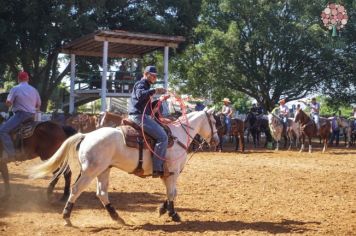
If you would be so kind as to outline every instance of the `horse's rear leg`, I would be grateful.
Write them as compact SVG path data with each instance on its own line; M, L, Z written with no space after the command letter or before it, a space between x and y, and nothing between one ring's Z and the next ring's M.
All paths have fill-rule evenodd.
M175 210L174 205L174 201L177 195L176 183L177 181L178 174L176 174L164 179L162 179L166 187L167 200L163 203L161 205L159 209L160 216L164 214L168 211L168 213L171 218L174 222L180 222L181 220L180 216L179 215Z
M72 226L72 224L70 218L73 207L75 202L82 192L88 187L91 182L95 177L98 174L91 172L89 175L89 171L82 171L81 175L73 186L71 190L71 192L67 202L63 210L63 218L66 222L65 226Z
M10 184L9 175L7 164L0 161L0 171L2 175L2 177L4 181L4 188L5 192L3 196L0 197L0 200L3 201L8 200L11 194Z
M64 173L63 175L64 175L65 182L64 191L62 196L60 200L60 201L64 201L63 202L67 200L69 196L70 192L71 180L72 173L70 168L68 165L68 167Z
M70 193L71 177L72 173L69 167L68 167L63 174L64 175L65 183L64 191L60 201L66 201L68 198ZM48 187L47 188L47 199L50 200L51 200L54 189L60 177L56 172L58 171L58 169L55 173L54 171L54 176L51 180Z
M97 191L96 195L100 200L105 208L108 212L113 220L116 221L121 224L125 224L124 220L120 217L116 211L116 210L111 204L108 197L108 190L109 182L110 168L108 168L102 173L97 177Z

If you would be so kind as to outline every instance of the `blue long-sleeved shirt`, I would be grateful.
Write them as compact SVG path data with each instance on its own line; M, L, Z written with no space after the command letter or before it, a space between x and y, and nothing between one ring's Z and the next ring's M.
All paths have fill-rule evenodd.
M128 111L129 115L138 114L143 114L146 104L148 103L145 113L149 115L151 114L151 104L150 95L151 97L155 93L155 89L151 88L151 86L147 79L143 78L142 79L136 82L133 88L133 90L131 94Z

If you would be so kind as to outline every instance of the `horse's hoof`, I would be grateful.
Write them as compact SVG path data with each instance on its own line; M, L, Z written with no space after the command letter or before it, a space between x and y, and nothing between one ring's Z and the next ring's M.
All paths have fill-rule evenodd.
M164 215L167 211L167 210L164 206L160 206L162 207L159 207L158 212L159 210L159 216L160 216Z
M174 222L181 222L181 219L179 215L177 214L179 213L176 213L172 215L171 218Z
M73 227L73 226L70 219L68 218L64 219L65 221L64 227L65 226L69 227Z
M116 220L117 223L121 225L127 225L125 221L119 216L118 216Z

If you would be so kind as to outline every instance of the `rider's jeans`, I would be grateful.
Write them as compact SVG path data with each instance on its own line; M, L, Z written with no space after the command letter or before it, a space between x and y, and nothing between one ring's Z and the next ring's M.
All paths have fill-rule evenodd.
M156 140L156 142L153 155L153 171L163 171L163 165L166 154L166 152L168 144L168 138L166 133L162 127L155 121L151 117L147 115L129 115L129 119L130 119L140 126L142 125L142 116L143 116L143 127L144 131Z
M312 114L312 116L314 120L314 122L315 122L318 129L320 128L319 119L319 114Z
M226 117L225 119L226 131L226 135L230 135L231 129L231 118L230 117Z
M7 153L10 157L11 156L15 155L15 151L13 143L10 136L10 132L16 129L21 123L29 118L34 117L34 114L32 113L21 111L16 111L15 114L6 121L0 125L0 138L2 142L4 149Z

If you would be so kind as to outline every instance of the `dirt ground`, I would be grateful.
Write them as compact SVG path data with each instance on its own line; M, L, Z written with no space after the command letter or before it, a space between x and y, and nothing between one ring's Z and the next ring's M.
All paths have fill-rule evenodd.
M49 179L31 180L27 178L26 169L40 160L24 162L18 165L13 163L9 165L11 176L13 196L8 202L0 202L0 235L166 235L267 235L271 234L290 235L356 235L356 149L330 148L325 154L321 154L319 147L312 154L284 150L277 152L265 149L249 150L244 154L228 151L220 153L208 152L201 152L192 156L179 179L176 208L182 218L182 223L172 223L167 215L158 218L157 206L165 200L165 188L159 179L142 179L113 168L111 174L110 195L112 203L116 208L121 216L129 225L124 227L112 221L95 196L96 182L92 183L89 189L81 195L74 208L71 219L75 227L65 227L61 214L64 203L50 203L46 201L46 189ZM61 197L63 182L63 178L59 183L55 193L56 198ZM1 192L4 184L0 182Z

